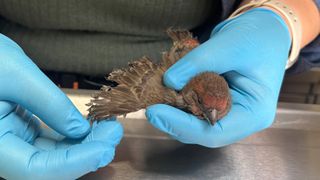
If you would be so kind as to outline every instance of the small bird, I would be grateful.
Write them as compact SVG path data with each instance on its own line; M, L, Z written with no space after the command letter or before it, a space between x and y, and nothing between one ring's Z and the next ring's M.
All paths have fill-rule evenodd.
M114 87L108 86L103 86L99 92L93 95L91 100L88 104L89 118L93 120L99 120L119 115L125 115L128 113L140 110L154 104L167 104L178 108L194 115L201 119L207 120L212 126L218 120L227 114L231 106L231 98L228 85L223 77L213 72L207 72L201 73L190 80L186 86L180 91L176 91L163 85L162 77L166 70L186 54L199 45L198 40L192 36L190 32L186 30L178 30L168 29L167 33L172 40L173 44L169 51L163 52L161 63L157 64L153 63L151 59L145 56L128 64L127 68L115 70L108 75L106 79L111 81L115 81L118 85Z

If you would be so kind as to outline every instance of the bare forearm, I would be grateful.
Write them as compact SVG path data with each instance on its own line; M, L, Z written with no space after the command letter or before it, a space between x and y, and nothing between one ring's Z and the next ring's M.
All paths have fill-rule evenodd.
M319 35L320 31L320 14L316 5L314 1L312 0L277 0L285 4L294 12L301 23L302 35L301 44L301 48L308 44L309 43ZM286 19L282 14L275 9L270 8L268 8L273 10L281 16L282 16L286 22ZM242 5L247 3L251 1L249 0L244 0L242 4Z

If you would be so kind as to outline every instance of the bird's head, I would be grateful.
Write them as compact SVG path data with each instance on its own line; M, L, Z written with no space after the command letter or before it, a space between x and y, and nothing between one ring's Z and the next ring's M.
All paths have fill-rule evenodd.
M182 96L183 94L184 99L188 105L188 110L192 112L195 115L202 119L205 119L212 125L218 120L227 114L230 108L231 104L231 98L228 85L224 78L215 73L210 72L206 72L198 75L192 79L185 87L182 91Z

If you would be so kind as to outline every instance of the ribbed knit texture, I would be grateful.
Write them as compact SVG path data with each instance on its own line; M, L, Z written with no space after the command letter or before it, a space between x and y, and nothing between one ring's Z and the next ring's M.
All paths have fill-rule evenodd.
M194 28L205 22L212 12L214 6L213 1L209 0L105 0L48 0L44 1L38 0L0 0L0 15L6 20L2 24L1 32L11 38L19 44L37 65L46 70L73 72L92 75L103 75L115 68L125 66L127 62L144 55L148 55L156 59L160 59L160 52L169 48L172 44L164 32L169 27L176 27L190 29Z

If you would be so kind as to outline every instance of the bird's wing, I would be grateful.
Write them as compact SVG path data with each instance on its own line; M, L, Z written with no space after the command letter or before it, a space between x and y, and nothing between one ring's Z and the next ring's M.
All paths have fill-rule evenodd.
M146 107L146 106L156 102L162 102L163 97L165 102L175 102L176 93L172 92L168 93L171 98L164 98L161 94L167 94L163 92L168 90L162 86L162 75L170 66L176 62L183 56L199 44L189 31L185 30L174 30L170 29L166 32L173 41L173 47L168 52L164 52L162 62L160 66L155 64L148 58L144 57L129 64L128 68L116 70L109 75L108 80L114 81L119 84L115 87L111 87L105 86L101 88L101 91L94 95L93 98L89 104L89 117L94 120L102 119L117 115L123 115ZM153 92L152 89L157 89L162 93Z
M94 95L92 100L88 105L90 106L88 115L91 119L96 120L107 118L117 115L124 115L130 112L136 111L145 107L144 101L140 98L146 86L144 85L152 74L158 67L148 57L144 57L140 59L129 63L129 67L124 69L119 69L112 72L106 79L117 82L119 84L115 87L111 87L105 86L101 88L100 92Z
M186 54L194 48L198 46L199 44L198 40L192 36L192 33L187 30L175 30L170 28L167 31L168 36L172 39L173 43L173 45L170 49L170 50L163 53L162 60L162 67L165 71L167 69L175 63Z

